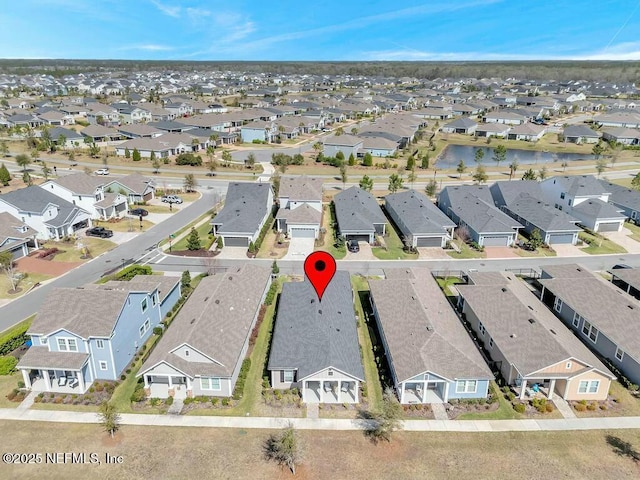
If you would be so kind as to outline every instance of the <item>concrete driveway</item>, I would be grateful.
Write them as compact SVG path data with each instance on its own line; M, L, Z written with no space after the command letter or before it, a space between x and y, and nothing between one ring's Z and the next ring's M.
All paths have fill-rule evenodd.
M247 253L247 247L235 247L225 246L221 251L215 258L220 259L243 259L248 260Z
M624 227L620 232L606 232L602 234L610 240L626 249L630 253L640 253L640 242L637 241L629 237L634 233Z
M420 259L449 259L451 258L443 248L439 247L419 247L417 248Z
M486 258L490 259L491 258L520 258L516 253L514 248L508 247L485 247Z
M348 249L344 260L356 260L360 261L367 260L377 260L377 258L373 255L371 245L366 242L359 242L359 252L355 253L349 252Z
M558 244L556 245L552 245L553 250L555 251L558 257L586 256L589 256L589 254L580 249L578 246L566 244Z
M302 260L307 256L314 251L315 244L315 240L312 238L291 238L289 241L289 245L287 253L283 258L285 260Z

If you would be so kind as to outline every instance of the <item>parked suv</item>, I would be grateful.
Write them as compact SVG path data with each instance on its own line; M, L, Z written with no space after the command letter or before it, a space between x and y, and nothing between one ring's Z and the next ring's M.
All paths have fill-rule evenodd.
M161 201L167 203L175 203L179 204L183 203L183 201L179 196L175 195L165 195L161 197Z
M357 241L353 240L349 240L347 243L347 248L349 252L355 253L359 252L359 246Z
M109 169L107 168L102 168L95 171L96 176L97 175L109 175Z
M113 236L113 231L108 229L106 229L103 227L94 227L87 230L86 233L87 236L91 236L103 238L108 238Z
M148 215L148 211L146 209L140 208L136 208L129 210L128 214L135 216L146 216Z

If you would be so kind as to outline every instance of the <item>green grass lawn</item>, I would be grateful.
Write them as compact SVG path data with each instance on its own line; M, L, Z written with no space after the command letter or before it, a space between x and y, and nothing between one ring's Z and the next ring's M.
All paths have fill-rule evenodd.
M211 225L208 221L195 228L200 238L201 244L203 248L210 242L208 235L211 230ZM188 237L188 233L186 236L178 241L173 243L172 250L179 251L183 250L187 250Z
M206 218L211 219L211 213L207 212L196 219L192 222L186 226L178 230L173 234L176 238L184 232L190 230L192 226L194 226ZM163 241L159 242L158 246L162 246L168 243L168 239L164 239ZM176 246L180 241L176 242L175 239L172 244L172 249L178 250ZM210 227L209 221L202 224ZM183 249L181 250L186 250L186 242ZM203 238L201 234L201 240Z
M335 247L335 235L333 226L335 222L332 211L329 205L325 205L323 214L323 227L325 228L324 239L324 244L314 249L329 252L336 260L343 259L346 255L346 245L339 247Z
M524 418L525 416L514 411L511 404L500 391L496 383L492 381L490 384L490 389L493 394L497 396L499 403L499 408L494 411L483 413L468 413L460 415L456 420L493 420L516 419Z
M403 243L395 229L391 224L386 224L386 230L387 234L384 238L384 241L387 247L376 247L371 249L374 256L379 259L384 260L411 259L418 259L418 253L407 253L403 251Z
M626 249L606 238L596 236L586 232L579 233L579 238L585 242L585 243L590 242L589 246L580 249L583 251L592 255L607 254L618 254L627 253Z
M31 287L37 283L40 283L53 277L52 276L39 273L27 273L27 277L20 281L18 285L19 292L12 294L8 293L13 287L6 275L0 275L0 299L12 299L20 297L30 290Z
M453 296L453 292L449 288L450 285L461 284L465 282L459 277L445 277L447 278L440 277L436 277L436 280L439 286L443 291L447 297Z
M455 259L465 259L486 258L486 252L480 252L472 248L464 242L457 240L453 240L460 250L460 253L453 251L447 251L447 254L451 257Z
M19 372L15 372L10 375L4 375L0 376L0 408L14 408L18 406L20 402L13 402L5 397L14 389L18 387L18 382L23 380L22 374Z
M155 224L143 218L142 224L144 228L140 229L140 223L138 217L124 217L121 221L112 223L106 222L101 222L102 226L115 232L127 232L134 231L132 232L146 231Z
M355 299L355 308L359 319L358 324L358 333L359 343L361 347L367 392L367 399L369 403L369 408L375 410L381 407L382 403L382 387L380 381L379 373L375 361L370 333L365 322L365 316L362 302L369 290L366 278L354 275L351 279L353 289L356 294Z
M65 251L55 255L52 261L65 262L79 262L86 261L80 258L82 254L75 244L71 243L47 242L43 248L50 248L55 247ZM95 258L105 252L111 250L117 246L114 242L105 239L84 236L79 239L84 246L88 247L91 257Z
M148 211L149 213L162 214L170 214L174 213L180 209L178 208L174 208L171 210L168 205L164 203L160 205L145 205L141 207Z
M631 231L633 235L630 235L630 238L639 242L640 242L640 227L630 222L625 222L624 227Z

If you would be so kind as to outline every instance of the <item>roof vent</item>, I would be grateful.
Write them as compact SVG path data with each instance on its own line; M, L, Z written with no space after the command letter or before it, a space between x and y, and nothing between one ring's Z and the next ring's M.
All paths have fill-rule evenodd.
M194 324L196 320L194 317L190 322L190 324Z
M507 289L504 287L502 287L501 290L503 292L507 292Z
M220 304L220 300L218 299L216 299L215 302L215 304Z
M627 305L628 308L632 310L634 309L634 306L630 305Z
M311 304L315 303L315 299L311 299L310 302Z
M320 314L322 314L322 310L320 308L318 311L318 314L322 315Z
M534 324L535 322L536 321L532 318L529 318L528 320L530 324Z
M550 332L555 335L556 335L556 332L552 329L550 329Z
M205 302L209 300L207 299L211 298L208 296L204 298L204 300Z
M227 278L231 281L233 280L233 277L231 275Z
M513 333L509 336L512 338L516 338L518 336L514 333Z
M534 310L532 306L528 305L528 308L533 311Z

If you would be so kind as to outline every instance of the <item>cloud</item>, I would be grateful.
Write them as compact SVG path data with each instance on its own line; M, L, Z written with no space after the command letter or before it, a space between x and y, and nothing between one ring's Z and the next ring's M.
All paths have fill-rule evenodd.
M164 14L176 18L180 17L181 10L181 6L172 6L166 5L161 3L156 0L150 0L153 5L160 10Z
M606 47L605 49L585 55L577 59L584 60L640 60L640 42L626 42Z
M156 44L137 44L135 45L130 45L121 47L116 50L123 51L131 50L146 51L154 52L157 51L171 51L176 49L171 46Z

